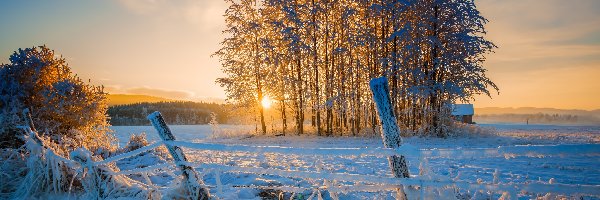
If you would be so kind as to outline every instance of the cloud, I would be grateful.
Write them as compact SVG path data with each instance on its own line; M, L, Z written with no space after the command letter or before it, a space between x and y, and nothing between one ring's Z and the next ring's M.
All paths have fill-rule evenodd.
M104 92L111 93L115 94L124 93L122 87L123 86L117 85L103 85L104 87Z
M117 0L118 3L127 9L134 12L138 14L149 14L158 10L162 4L166 3L166 1L162 0Z
M137 14L143 15L146 17L160 19L169 21L174 20L179 20L187 22L194 25L200 25L197 27L208 30L221 27L224 23L224 21L221 16L223 15L226 9L226 5L224 1L220 0L171 0L173 1L165 0L116 0L121 6Z
M597 100L600 95L589 91L596 91L600 86L600 80L596 77L599 71L600 61L600 19L600 1L594 0L578 0L577 2L560 0L478 0L477 5L483 16L490 20L486 27L488 34L485 36L499 46L495 53L487 56L489 60L484 64L489 71L487 75L500 87L500 96L493 95L494 99L490 99L482 96L477 98L476 104L480 107L492 106L509 107L520 107L524 106L591 109L597 109L600 105Z
M196 98L194 93L189 91L177 90L165 89L157 88L153 88L145 86L141 87L124 87L120 85L104 85L104 91L113 94L129 94L146 95L167 98L171 99L184 100L192 100Z
M136 88L131 88L124 90L125 93L130 94L137 94L154 96L172 99L185 100L186 100L190 99L194 97L194 93L193 92L177 90L162 89L146 87L134 87Z
M541 64L545 62L538 60L547 58L548 63L557 59L566 60L581 60L586 57L600 57L600 44L598 37L600 33L600 20L594 20L600 18L600 1L594 0L581 0L576 3L560 0L546 0L542 2L535 0L505 0L501 1L493 0L482 0L478 2L478 7L484 16L490 20L487 26L488 37L500 47L495 54L490 57L497 61L535 61Z

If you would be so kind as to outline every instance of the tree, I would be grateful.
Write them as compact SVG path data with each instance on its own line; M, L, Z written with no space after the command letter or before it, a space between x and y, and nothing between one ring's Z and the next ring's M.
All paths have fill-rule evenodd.
M229 36L222 42L223 48L216 54L220 56L226 77L217 80L225 87L229 99L241 105L262 109L259 105L261 94L268 93L279 100L282 121L286 127L286 108L291 108L296 122L296 134L304 134L305 115L312 115L311 120L316 133L327 135L350 133L356 134L368 126L375 132L378 124L372 95L367 88L369 80L383 75L389 79L391 105L404 135L430 135L445 137L451 124L449 105L458 101L469 101L477 94L490 94L490 90L498 90L497 86L486 76L483 64L486 55L496 48L493 43L485 39L485 25L487 21L477 10L473 0L412 0L408 1L378 0L247 0L236 1L227 0L230 6L225 16L228 29L223 32ZM260 126L264 127L263 119Z
M264 116L264 109L261 103L265 95L266 66L261 64L264 60L265 52L261 44L262 33L264 35L262 19L257 5L255 0L243 0L239 3L229 0L230 6L227 10L225 16L226 18L227 28L223 33L230 36L221 43L224 46L214 54L219 57L222 63L222 70L229 77L217 79L217 83L226 88L228 98L240 104L258 109L262 134L266 134L266 128Z
M0 117L0 135L4 138L13 138L9 141L15 141L23 132L16 128L24 123L21 113L25 108L30 108L33 121L39 131L54 141L69 149L73 149L82 146L94 150L100 147L110 148L115 140L113 136L109 134L106 111L107 107L105 94L102 87L95 86L87 84L71 72L70 68L64 58L55 56L54 51L45 46L21 49L12 54L9 59L11 63L0 65ZM2 144L3 148L12 144Z

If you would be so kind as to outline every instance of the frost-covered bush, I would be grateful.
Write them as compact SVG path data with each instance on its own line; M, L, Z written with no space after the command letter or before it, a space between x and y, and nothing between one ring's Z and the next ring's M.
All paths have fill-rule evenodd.
M132 134L127 144L123 147L117 150L116 149L116 154L120 154L130 152L146 146L149 145L147 138L145 133L141 133L139 134ZM133 157L139 156L143 156L147 153L150 153L155 155L159 157L164 160L171 160L170 155L167 149L163 146L160 146L156 148L146 152L139 154Z
M209 138L214 139L224 139L243 138L248 138L256 136L254 131L249 129L219 129L219 131L210 135Z
M211 113L210 115L211 119L209 123L211 130L213 135L217 135L219 131L219 124L217 120L217 117L216 113L212 112Z
M24 157L24 162L17 162L14 164L25 165L17 172L7 173L7 176L14 176L10 179L13 185L6 185L1 189L11 191L5 195L11 199L31 199L41 194L56 193L65 193L77 190L79 184L78 179L73 178L77 172L73 167L64 162L65 159L56 153L63 153L57 146L41 137L43 145L50 144L44 148L27 136L26 135L24 148L28 151L29 156ZM32 132L29 134L36 134Z
M453 122L450 127L449 136L458 137L485 137L497 135L497 131L495 128L491 127L482 127L478 125L472 124L468 124L457 122Z
M28 156L23 157L24 154L17 149L1 149L2 154L11 156L2 166L1 178L10 178L10 182L0 184L0 199L44 199L44 195L52 194L71 195L77 199L115 199L122 198L145 199L156 199L161 197L154 188L146 186L124 175L115 174L121 171L114 162L94 166L93 162L98 162L103 159L100 154L94 155L84 147L79 148L67 153L60 149L57 144L50 141L48 137L39 137L40 143L31 138L38 134L32 131L24 137L26 142L23 149L28 152ZM12 153L5 153L9 150L16 150ZM62 156L58 154L65 154L69 156ZM9 166L4 164L10 164L15 166Z
M105 94L102 87L93 86L84 82L73 73L64 58L55 55L54 51L44 46L20 49L12 54L9 59L10 63L0 65L0 138L4 141L11 141L0 144L2 148L9 147L14 148L20 146L17 142L19 137L23 133L17 126L23 125L23 119L20 113L26 108L30 108L33 121L40 134L50 137L53 142L60 144L62 148L69 150L84 147L94 150L100 147L110 147L115 139L109 132L106 113L107 107Z
M15 192L18 187L20 182L18 180L22 179L22 173L26 166L25 159L26 159L23 155L18 149L7 148L5 149L0 149L0 181L0 199L7 199ZM10 181L4 181L6 180L12 180Z
M87 165L90 162L97 162L101 160L98 156L93 156L91 152L83 147L71 152L70 159L81 163L83 168L81 169L78 177L81 181L81 185L84 192L81 199L153 199L160 199L160 195L154 188L146 186L124 175L114 175L121 170L113 163L96 166Z
M128 151L132 151L148 145L149 144L146 138L146 134L144 133L143 133L136 135L137 134L132 134L130 137L130 139L124 149L128 152Z

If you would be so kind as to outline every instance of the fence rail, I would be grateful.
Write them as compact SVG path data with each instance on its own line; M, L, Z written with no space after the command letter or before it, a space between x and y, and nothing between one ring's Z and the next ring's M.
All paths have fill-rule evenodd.
M205 150L231 152L275 153L282 154L311 155L350 156L369 156L384 157L396 155L405 155L411 157L444 158L477 158L500 157L535 157L558 156L579 155L600 156L598 149L600 149L600 144L590 144L574 145L570 144L562 145L528 145L502 146L495 148L443 148L421 149L409 144L405 144L395 149L385 148L306 148L275 146L227 145L223 144L197 143L181 141L166 141L166 143L197 150Z

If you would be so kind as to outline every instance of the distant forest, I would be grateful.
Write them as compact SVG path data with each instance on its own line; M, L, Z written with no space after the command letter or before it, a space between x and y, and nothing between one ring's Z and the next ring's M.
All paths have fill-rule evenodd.
M155 111L160 111L164 118L167 124L180 125L185 125L208 124L211 120L211 113L214 112L219 123L226 123L228 118L226 105L214 103L194 102L158 102L154 103L138 103L123 105L117 105L109 107L107 112L110 117L110 124L115 126L136 125L150 125L149 121L146 118L147 115Z
M578 125L595 125L600 123L600 119L598 116L590 115L584 115L562 114L554 114L538 113L536 114L491 114L475 115L473 120L479 123L516 123L543 124L562 124L569 125L567 124Z

